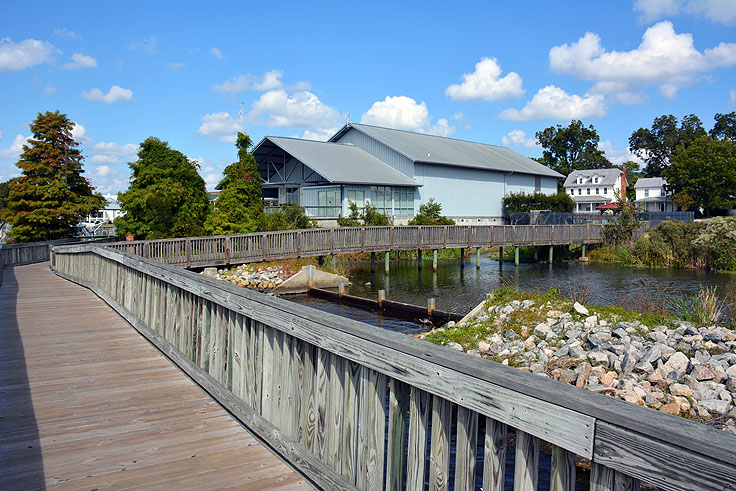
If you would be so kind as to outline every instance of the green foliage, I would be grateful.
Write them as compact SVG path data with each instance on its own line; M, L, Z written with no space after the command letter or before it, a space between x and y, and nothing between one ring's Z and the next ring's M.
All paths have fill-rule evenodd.
M716 139L724 139L732 142L736 142L736 112L732 112L725 114L717 113L714 118L716 122L710 133L711 136Z
M180 152L169 147L167 143L154 137L150 137L140 144L137 161L129 163L132 173L129 189L118 196L122 211L127 213L114 221L120 235L132 234L141 239L151 239L202 235L209 208L209 203L204 181L198 173L198 165Z
M683 294L672 297L667 301L667 307L669 311L680 319L686 321L699 325L704 325L709 326L717 324L725 318L722 306L717 294L717 287L703 287L701 284L698 294Z
M729 140L716 140L707 136L701 136L690 142L687 146L683 145L677 148L677 152L672 158L672 165L663 172L668 184L668 188L673 192L679 203L690 203L691 208L697 209L702 208L706 215L711 214L720 207L736 207L736 143Z
M7 208L7 199L9 195L10 189L10 184L16 179L10 179L10 180L0 183L0 210Z
M625 172L627 186L626 189L626 195L628 199L635 200L636 195L635 190L635 184L642 175L640 171L640 165L634 161L627 161L620 165L613 165L613 167L621 169Z
M604 242L615 245L631 243L635 232L640 226L637 214L636 207L617 190L614 193L618 207L618 211L609 223L603 226Z
M259 227L259 231L266 231L289 230L315 228L317 224L306 216L304 207L292 203L290 204L282 205L280 210L277 210L270 213L263 214Z
M697 235L692 241L692 246L701 252L701 258L712 267L716 269L731 271L736 271L736 217L717 217L706 221L698 231Z
M701 121L696 115L692 114L683 117L679 127L677 119L674 115L663 116L655 118L651 128L640 128L633 133L629 139L629 149L646 163L644 177L658 177L663 175L664 170L670 166L671 156L680 145L687 147L695 139L706 134Z
M379 212L376 207L370 204L366 204L362 211L358 207L356 203L351 201L349 205L350 213L348 217L339 216L337 220L340 227L369 226L386 226L390 225L390 218L385 214Z
M552 195L548 195L540 192L536 192L529 194L522 192L517 193L510 193L502 199L504 208L508 213L519 212L528 212L532 210L548 210L554 212L572 212L575 206L575 204L571 197L565 192L559 192Z
M208 217L204 227L207 234L214 235L248 233L252 232L272 226L281 221L286 221L285 217L280 216L269 218L264 217L264 208L262 202L262 190L261 179L258 173L256 159L247 151L251 145L250 136L238 131L236 143L239 160L225 168L223 177L218 186L221 191L214 204L214 208Z
M442 209L441 204L435 201L434 198L430 198L427 203L420 204L419 209L419 213L407 224L412 225L455 225L454 219L453 220L441 215Z
M71 134L74 124L64 113L47 111L39 114L30 126L33 137L25 145L16 166L22 170L22 175L9 183L5 209L0 210L0 218L12 224L12 239L16 242L40 241L60 238L70 233L75 225L88 215L104 206L104 198L98 193L94 193L89 181L83 175L82 162L83 156Z
M611 164L602 151L598 149L599 135L592 125L587 127L579 120L573 120L567 128L560 125L549 127L536 133L537 142L544 149L541 163L565 176L569 175L574 170L610 168Z

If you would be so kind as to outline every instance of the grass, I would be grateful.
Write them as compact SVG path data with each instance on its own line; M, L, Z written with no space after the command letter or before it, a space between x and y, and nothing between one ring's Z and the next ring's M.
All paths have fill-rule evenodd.
M472 344L476 344L480 339L485 337L487 333L487 329L484 325L476 323L465 324L465 325L453 328L449 328L444 330L436 330L424 338L426 340L435 344L446 345L450 342L457 342L465 347Z

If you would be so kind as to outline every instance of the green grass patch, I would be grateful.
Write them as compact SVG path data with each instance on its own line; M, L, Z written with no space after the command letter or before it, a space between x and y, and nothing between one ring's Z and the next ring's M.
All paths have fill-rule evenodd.
M426 336L424 339L435 344L446 345L450 342L455 342L460 344L465 347L477 345L478 341L484 338L488 333L488 328L485 323L471 323L461 326L452 328L448 328L443 331L436 331Z

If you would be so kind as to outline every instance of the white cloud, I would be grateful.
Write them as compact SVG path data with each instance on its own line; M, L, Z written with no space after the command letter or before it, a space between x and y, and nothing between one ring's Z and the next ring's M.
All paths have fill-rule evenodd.
M222 141L230 143L234 142L238 131L242 131L243 127L239 118L235 118L230 114L226 112L212 113L204 115L201 119L202 123L198 130L199 135L217 137Z
M124 101L130 101L133 97L133 91L129 89L124 89L114 84L106 94L97 88L94 88L89 91L82 91L82 95L86 100L102 102L109 104Z
M283 89L269 90L263 94L254 102L251 110L248 115L248 120L258 124L262 124L272 127L284 127L301 128L313 130L321 130L339 125L341 115L336 109L325 104L314 94L308 91L299 91L289 94Z
M126 144L122 145L114 142L100 142L93 145L91 150L92 156L89 161L94 164L111 164L122 163L128 160L138 151L139 146L135 144Z
M0 159L16 160L22 151L22 147L26 142L27 138L20 134L17 134L14 140L8 149L4 148L0 149Z
M222 60L223 59L223 55L220 49L216 48L217 47L213 47L209 50L213 57L214 57L218 60Z
M93 68L97 67L97 60L91 56L85 55L81 53L74 53L72 56L72 61L62 65L62 68L67 69Z
M73 127L71 131L71 134L74 140L84 144L89 143L93 140L86 136L86 128L82 125L77 123L73 123Z
M722 43L715 47L701 52L695 48L692 35L688 33L676 33L671 22L663 21L647 29L639 46L631 51L607 51L601 44L600 38L597 34L588 32L576 42L553 47L549 51L550 68L555 72L573 75L586 80L621 84L620 91L629 92L631 86L642 85L660 85L660 91L668 97L674 97L678 88L691 84L700 76L719 67L727 67L736 64L736 43Z
M158 40L155 36L151 36L140 41L136 41L132 42L128 45L129 48L135 50L143 51L151 54L156 52Z
M637 0L634 5L635 10L641 12L640 20L643 22L651 22L662 18L674 16L680 14L688 14L703 17L712 22L724 24L732 24L736 18L736 3L730 0Z
M530 149L539 148L535 138L528 138L524 131L516 129L511 131L506 135L502 137L502 146L511 146L518 147L526 149Z
M429 112L425 102L418 103L412 98L405 96L387 96L384 100L375 102L367 112L362 115L361 119L361 123L400 129L415 130L428 126L430 122Z
M111 172L111 168L107 165L98 165L94 170L92 175L100 177L104 177L109 175Z
M328 128L321 130L311 130L309 129L305 130L301 138L311 140L326 141L338 131L340 127L336 127Z
M234 94L240 92L249 90L256 91L266 91L278 89L284 87L281 79L283 75L283 71L277 70L272 70L267 72L261 77L249 74L240 74L235 77L220 84L216 84L212 85L212 89L217 92Z
M634 161L640 164L644 164L641 159L631 152L629 148L615 149L609 139L598 143L598 149L604 152L607 158L614 164L622 164L628 161Z
M72 31L65 27L63 28L56 28L53 30L53 34L60 37L67 37L72 39L81 40L82 36L78 35L76 32Z
M629 104L641 104L647 101L646 95L641 91L634 90L625 83L619 82L602 81L596 83L592 88L587 91L586 95L603 95L607 97L607 101L612 103Z
M602 117L607 113L603 95L589 95L581 96L573 94L568 94L562 89L553 85L549 85L539 90L529 102L520 110L508 108L500 113L499 118L509 120L522 121L548 119L563 120L595 118Z
M736 103L736 90L731 90L730 93L730 103L731 105L735 105Z
M0 39L0 71L4 70L15 71L22 70L40 64L52 62L55 54L60 52L52 44L34 39L28 39L15 43L9 38Z
M166 67L171 70L176 70L184 68L187 64L180 62L169 62L165 63Z
M455 134L456 130L455 126L450 126L448 120L445 118L439 118L435 125L429 127L426 132L429 134L440 136L449 137Z
M459 125L466 130L470 130L471 126L468 121L465 114L462 112L457 112L452 115L451 119L457 122L458 126Z
M484 58L475 65L475 72L462 74L463 83L459 84L453 84L446 88L446 95L453 100L481 100L492 101L522 96L526 92L522 88L522 80L518 73L512 72L503 77L501 67L496 58Z
M57 91L56 87L49 85L47 85L44 89L44 93L49 95L53 95L57 93Z

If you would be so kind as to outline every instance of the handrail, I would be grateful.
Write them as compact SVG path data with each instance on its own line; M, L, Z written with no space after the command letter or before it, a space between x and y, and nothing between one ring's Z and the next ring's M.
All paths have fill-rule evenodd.
M297 257L317 256L329 254L402 250L425 250L451 248L564 245L596 243L602 241L602 226L598 224L585 225L531 225L441 226L355 227L311 229L244 234L128 241L111 243L106 247L171 264L188 267L234 264Z
M575 455L592 460L591 489L636 489L640 480L664 489L728 489L736 480L736 437L704 425L655 411L392 332L224 283L173 266L107 248L82 245L55 247L57 274L92 289L220 402L319 486L332 489L423 489L427 461L431 489L446 489L452 479L455 489L474 488L476 448L483 454L483 489L503 489L507 432L516 432L516 464L514 479L518 490L536 488L540 438L552 445L552 489L574 489L576 477Z

